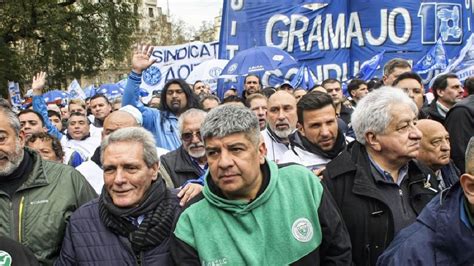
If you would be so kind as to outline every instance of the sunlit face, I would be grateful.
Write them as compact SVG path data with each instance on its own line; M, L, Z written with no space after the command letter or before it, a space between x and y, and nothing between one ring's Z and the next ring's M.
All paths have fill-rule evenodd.
M303 111L303 117L304 121L303 125L299 129L302 135L306 137L311 143L319 147L324 151L328 151L332 150L336 142L338 134L338 127L336 113L335 109L331 104L320 109Z
M205 142L207 159L211 176L213 181L227 198L235 200L239 199L244 200L251 200L255 198L262 183L262 174L259 166L265 162L264 158L265 148L262 141L257 146L249 140L243 133L236 133L220 138L208 138Z
M385 76L383 76L383 81L384 85L388 86L392 86L393 82L402 74L408 72L410 72L412 69L409 67L403 68L395 67L391 73Z
M267 114L268 124L270 128L278 137L282 138L286 138L296 129L297 117L296 99L290 94L282 91L278 91L271 96L268 101L268 110Z
M360 100L368 94L368 86L366 84L362 84L356 89L351 91L351 96L355 101L359 101Z
M110 104L102 97L98 97L98 98L93 99L90 101L90 105L91 111L93 115L96 119L102 120L109 115L112 110L112 108Z
M181 87L177 84L171 84L168 88L166 92L166 103L169 108L173 113L178 114L182 112L186 106L187 104L187 98L185 93Z
M207 94L211 91L208 90L208 87L202 82L198 82L193 86L193 90L196 95Z
M337 105L343 102L343 96L341 84L338 82L331 82L333 83L328 83L324 84L324 87L333 100L334 104Z
M142 201L145 194L151 186L152 181L156 180L159 168L158 162L150 167L146 165L143 155L143 145L136 142L117 142L109 145L105 150L103 155L104 183L105 188L110 196L115 206L122 208L128 208L137 206Z
M63 128L62 122L60 118L54 115L49 117L50 122L60 131L62 131L62 126Z
M397 84L396 87L401 88L404 92L408 94L410 98L414 101L416 105L419 110L422 108L424 101L424 92L423 85L416 80L414 79L402 79L404 80L400 80Z
M22 114L18 117L20 121L21 129L24 133L26 138L27 137L28 137L35 133L46 132L46 129L45 129L41 120L35 113L26 113Z
M61 112L61 117L65 119L68 119L69 117L69 111L68 107L62 107L60 108Z
M7 116L0 112L0 178L3 176L10 175L13 171L17 169L21 162L23 157L24 137L22 132L18 137L10 125Z
M415 114L409 106L405 104L396 104L391 106L391 110L390 111L392 119L384 133L375 135L377 140L378 140L379 144L377 148L381 154L387 160L397 161L405 163L414 158L418 155L422 134L415 125L416 125L417 118Z
M297 89L299 90L295 90L293 93L294 96L297 101L298 102L303 96L307 94L307 91L303 89Z
M255 113L258 119L259 123L260 130L261 130L265 129L266 125L267 109L267 99L263 98L254 98L250 103L250 107L251 111Z
M68 134L75 140L81 140L89 134L90 127L86 117L82 116L72 115L68 121Z
M204 120L204 116L198 117L193 117L187 116L183 121L181 136L183 147L188 153L191 157L198 158L205 156L205 146L200 134L200 129L201 125Z
M46 160L54 161L58 162L62 162L62 158L58 158L55 153L52 146L52 141L50 140L43 140L39 138L38 138L33 142L29 142L28 141L27 146L38 152L43 159Z
M421 145L417 159L435 171L446 165L450 162L450 147L449 134L446 130L443 125L437 122L433 121L428 121L424 123L426 121L420 121L420 124L416 126L420 129L423 134L421 141Z
M437 90L438 96L438 101L439 101L448 107L452 106L457 102L461 100L462 100L464 91L461 82L456 78L448 78L447 81L447 87L443 90Z
M244 88L247 95L250 95L259 91L260 91L260 85L259 80L257 77L253 76L248 76L245 80Z
M76 104L69 104L68 109L69 107L69 111L70 115L72 113L76 113L76 112L80 113L84 115L86 115L86 109L81 106L82 105Z

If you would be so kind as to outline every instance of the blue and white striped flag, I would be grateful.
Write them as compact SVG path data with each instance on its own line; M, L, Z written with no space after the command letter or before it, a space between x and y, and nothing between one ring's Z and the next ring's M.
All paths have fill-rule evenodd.
M443 45L441 37L434 46L429 50L427 54L420 59L413 67L413 71L419 74L425 74L433 70L443 70L447 67L448 61L446 51Z
M21 97L20 93L19 84L11 81L9 81L8 84L8 89L12 106L18 110L21 106Z

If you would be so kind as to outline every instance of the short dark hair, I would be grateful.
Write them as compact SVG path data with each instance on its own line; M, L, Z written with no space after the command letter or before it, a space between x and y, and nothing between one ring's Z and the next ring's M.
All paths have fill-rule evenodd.
M357 79L352 79L347 86L347 90L349 95L351 95L351 93L353 90L357 90L361 85L367 85L367 82L363 81L365 80Z
M469 77L465 80L464 85L464 86L467 91L469 95L473 95L474 93L474 76L470 76L472 77Z
M229 102L243 103L241 104L245 105L244 100L240 97L235 95L231 95L223 99L222 104L231 103Z
M61 118L60 112L59 114L57 111L52 110L48 110L47 113L48 113L48 117L50 118L54 116L58 117L60 120Z
M400 58L394 58L390 60L384 65L383 73L386 77L387 76L394 72L395 68L410 68L411 70L411 66L410 64L407 60Z
M90 98L90 101L100 98L101 98L105 99L106 103L110 105L110 102L108 98L103 94L99 93L100 94L96 94Z
M185 80L181 79L172 79L167 82L164 86L160 96L160 101L161 103L159 109L162 111L172 112L166 101L166 95L169 88L172 84L176 84L182 89L186 96L187 102L186 106L182 112L192 108L199 108L199 100L191 88L186 82Z
M78 116L83 117L86 119L88 125L89 123L90 125L90 122L86 115L79 112L74 112L70 114L68 121L68 126L70 122L72 117L74 116Z
M435 99L438 99L439 96L437 90L442 90L442 91L446 89L448 85L448 81L447 83L448 78L454 78L458 79L458 77L456 74L452 73L446 73L448 74L443 74L436 77L432 85L432 92L434 96Z
M260 76L259 76L256 74L247 74L249 75L245 76L244 80L244 84L246 83L247 79L247 78L252 77L256 77L258 80L259 85L260 85L262 84Z
M45 126L45 122L41 114L38 112L34 110L30 109L26 109L21 111L18 113L18 119L21 115L25 114L32 113L36 115L40 120L42 124L42 126Z
M341 87L342 85L342 84L339 80L332 78L327 78L329 79L324 80L321 85L321 86L325 88L325 85L327 84L338 83Z
M418 83L422 84L422 78L415 72L405 72L401 74L394 80L394 81L392 85L395 86L401 81L407 79L413 79L417 81Z
M299 102L297 104L297 111L298 123L303 124L304 119L303 115L304 111L308 111L321 109L329 105L333 106L335 110L335 106L331 96L329 94L322 92L318 91L314 91L307 94L300 98Z
M29 143L33 143L37 140L39 139L43 141L51 141L52 147L53 150L57 158L58 158L62 159L64 156L64 152L61 145L60 141L55 137L46 133L42 132L38 132L31 135L26 141L27 147Z

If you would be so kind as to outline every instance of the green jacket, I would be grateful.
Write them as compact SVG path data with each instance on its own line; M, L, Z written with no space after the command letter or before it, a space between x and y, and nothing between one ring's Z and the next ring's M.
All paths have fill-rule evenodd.
M9 237L29 247L42 265L52 265L59 254L67 222L71 214L79 207L97 196L93 189L81 174L72 167L44 160L35 152L25 147L25 152L29 153L33 161L33 170L27 179L17 190L12 198L0 189L0 235Z

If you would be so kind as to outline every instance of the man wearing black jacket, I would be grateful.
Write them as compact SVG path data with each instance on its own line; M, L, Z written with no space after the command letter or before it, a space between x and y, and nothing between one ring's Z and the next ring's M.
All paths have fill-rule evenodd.
M370 93L359 102L351 120L357 139L348 148L326 166L323 179L341 211L350 235L353 249L353 259L356 265L375 265L377 259L391 241L397 232L414 222L417 215L437 192L438 184L433 172L419 166L413 159L417 156L422 134L415 126L418 110L414 102L401 90L386 87Z

